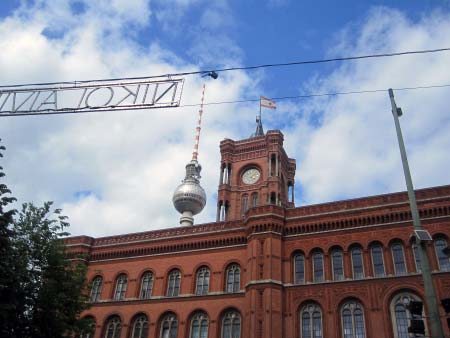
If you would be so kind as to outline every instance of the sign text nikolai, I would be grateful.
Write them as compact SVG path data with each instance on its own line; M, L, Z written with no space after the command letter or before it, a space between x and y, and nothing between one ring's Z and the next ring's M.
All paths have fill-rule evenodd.
M52 114L71 112L75 113L79 112L125 110L156 108L179 107L181 98L184 79L156 80L147 80L120 82L116 81L100 82L95 83L89 82L65 84L58 86L45 86L0 88L0 116L27 115Z

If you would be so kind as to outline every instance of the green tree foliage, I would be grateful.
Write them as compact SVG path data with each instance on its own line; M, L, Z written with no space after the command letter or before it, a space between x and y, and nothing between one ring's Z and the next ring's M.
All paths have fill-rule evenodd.
M1 239L0 259L1 263L0 294L1 299L0 314L0 338L47 338L72 337L80 332L88 329L90 324L79 318L81 312L88 307L86 284L86 265L79 260L75 261L69 260L62 238L69 234L64 230L69 226L66 216L62 215L60 209L52 210L52 202L47 202L41 207L37 207L30 203L24 203L19 212L2 210L14 200L9 196L10 192L5 185L0 185L0 225Z

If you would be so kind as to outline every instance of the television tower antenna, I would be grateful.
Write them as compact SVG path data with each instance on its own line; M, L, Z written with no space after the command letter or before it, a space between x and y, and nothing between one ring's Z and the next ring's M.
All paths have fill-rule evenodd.
M198 120L195 135L194 147L191 161L185 166L186 172L185 177L175 191L172 199L174 206L178 212L182 214L180 218L180 225L185 226L192 226L194 222L193 216L201 212L206 204L206 194L200 183L200 178L201 166L198 162L198 150L200 137L205 87L204 83L202 90L201 104L198 114Z

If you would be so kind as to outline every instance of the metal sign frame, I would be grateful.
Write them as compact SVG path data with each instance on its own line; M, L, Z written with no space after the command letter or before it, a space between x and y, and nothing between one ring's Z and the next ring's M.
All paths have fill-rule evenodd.
M184 78L160 80L145 80L121 82L117 81L103 81L63 83L50 86L16 87L0 87L0 117L9 116L38 115L69 113L78 113L98 111L112 111L179 107L184 84Z

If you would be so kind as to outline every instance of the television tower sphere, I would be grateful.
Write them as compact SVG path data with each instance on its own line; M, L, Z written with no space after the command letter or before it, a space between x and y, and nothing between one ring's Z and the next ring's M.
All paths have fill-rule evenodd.
M197 161L193 159L186 166L186 175L181 184L176 189L173 195L172 201L177 211L181 213L180 224L186 226L193 225L193 216L201 212L206 204L206 194L199 181L200 177L201 166Z

